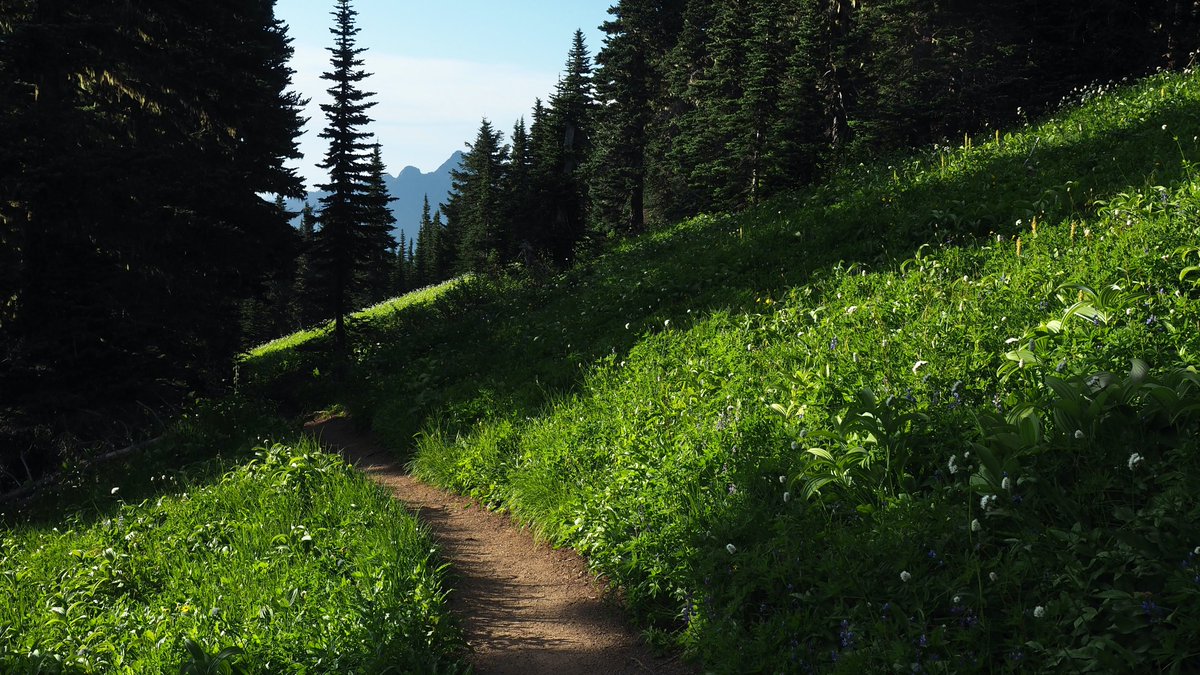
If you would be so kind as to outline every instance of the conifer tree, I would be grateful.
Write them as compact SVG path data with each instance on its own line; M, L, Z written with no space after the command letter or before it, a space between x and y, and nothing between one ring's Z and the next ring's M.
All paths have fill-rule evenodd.
M349 0L338 0L333 14L335 23L331 31L335 38L333 48L326 48L331 54L331 70L320 76L332 84L327 90L333 102L320 105L328 124L319 136L330 143L320 167L328 172L328 182L317 186L328 193L320 201L318 248L322 272L335 325L334 340L336 350L344 353L346 346L345 316L350 309L351 294L355 287L357 273L373 252L372 245L378 243L369 233L364 195L369 173L369 153L374 145L367 141L371 134L363 129L372 121L366 112L376 103L368 100L374 93L362 91L361 84L369 75L362 69L363 61L359 56L366 50L356 46L356 35L360 32L354 23L357 15Z
M528 135L528 149L530 168L530 196L532 208L521 228L523 240L528 241L532 249L539 252L549 252L552 240L555 210L553 203L560 180L558 136L543 101L539 97L534 103Z
M822 18L820 9L812 3L800 1L791 3L794 7L791 20L792 41L788 48L779 94L778 115L770 121L769 143L773 149L774 160L766 171L766 178L773 186L782 187L806 184L816 179L829 154L829 140L825 120L833 116L822 104L823 98L820 90L822 74Z
M401 295L409 290L408 282L410 278L408 270L409 265L407 240L404 231L401 230L399 241L392 258L391 277L391 292L395 295Z
M588 197L587 183L583 168L592 148L594 97L591 60L582 31L576 30L567 59L565 71L551 99L547 118L558 140L553 166L558 172L547 186L549 199L547 206L552 214L548 240L550 252L559 264L567 264L573 259L575 246L582 238L586 229L586 212Z
M664 99L663 60L679 29L685 3L680 0L625 0L608 9L613 19L601 25L607 36L604 46L598 54L595 81L597 108L595 142L588 172L591 185L591 217L593 228L603 232L637 233L645 228L648 163L653 160L648 156L656 105Z
M576 244L585 233L588 200L586 164L591 154L595 104L592 80L592 65L582 32L577 30L567 59L566 68L547 107L539 98L535 102L526 142L529 171L529 199L532 207L522 224L519 238L513 243L526 242L534 250L545 253L559 265L570 263Z
M450 279L457 264L456 252L449 228L442 215L445 204L440 208L434 211L430 231L431 260L433 280L439 280Z
M409 271L409 278L414 280L409 284L414 288L418 288L424 285L422 279L415 271L415 261L417 256L416 251L416 243L414 239L410 239L408 243L408 252L407 257L410 262Z
M361 234L360 238L361 254L358 276L358 304L369 305L381 301L388 296L392 253L397 243L391 233L396 220L388 204L396 199L389 195L384 176L385 166L382 160L380 146L376 144L372 147L361 198L362 211Z
M507 162L504 187L505 218L508 224L506 241L504 242L503 255L506 260L524 259L530 257L533 248L532 239L533 235L531 225L536 207L534 200L534 188L533 157L530 137L523 117L515 123L511 136L512 143Z
M321 319L324 304L319 302L320 296L318 290L320 286L316 273L314 257L314 249L316 242L317 217L313 206L306 201L300 216L299 239L299 252L296 258L295 285L293 296L295 321L297 329L309 326Z
M414 260L415 274L421 285L431 282L438 276L438 233L435 227L428 198L425 194L419 227L416 248L416 259Z
M468 144L459 169L452 171L452 190L443 209L447 216L447 225L456 244L458 272L479 271L495 267L500 261L501 246L506 237L506 228L504 200L505 162L509 149L503 142L503 135L485 118L481 123L474 142Z
M701 69L689 79L684 95L693 105L677 122L679 131L670 154L690 189L689 195L700 211L733 209L745 203L754 186L754 162L758 161L764 141L760 134L773 103L774 90L768 63L772 57L754 45L771 40L769 19L764 22L759 0L741 0L740 2L720 3L703 35ZM761 61L757 82L748 77L752 55ZM747 85L755 85L755 99L753 103L747 96ZM755 40L755 28L764 31L763 41Z

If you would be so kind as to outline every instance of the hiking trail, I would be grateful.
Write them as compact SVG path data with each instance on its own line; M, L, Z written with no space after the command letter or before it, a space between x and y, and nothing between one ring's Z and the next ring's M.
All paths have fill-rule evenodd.
M529 530L516 525L509 517L488 511L471 500L425 484L408 474L396 460L367 434L356 431L349 419L333 419L307 424L308 429L331 451L336 451L399 500L428 527L444 561L450 563L450 608L457 618L472 652L469 658L477 673L535 675L542 673L679 674L694 672L676 659L656 657L626 623L619 608L606 599L603 583L593 578L579 554L535 541Z

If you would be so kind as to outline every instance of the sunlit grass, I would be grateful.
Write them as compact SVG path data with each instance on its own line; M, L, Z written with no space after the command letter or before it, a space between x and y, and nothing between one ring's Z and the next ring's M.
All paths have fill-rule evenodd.
M403 295L388 299L353 313L348 317L350 321L376 320L391 313L416 305L429 303L448 290L465 280L461 277L412 291ZM317 327L300 331L274 339L247 351L242 360L248 362L267 357L275 353L288 351L316 340L332 336L333 326L331 321Z
M177 471L156 477L158 496L128 503L119 484L102 491L95 506L61 522L20 525L0 533L0 581L5 588L0 606L0 668L5 672L178 672L185 666L218 673L222 664L249 672L377 672L400 663L412 673L445 670L452 666L457 640L446 620L440 570L431 555L430 544L413 519L388 496L337 457L320 452L312 440L291 445L265 444L251 460L233 464L223 475L201 470L196 481Z
M508 509L553 541L575 547L618 584L641 617L719 672L1122 671L1200 668L1189 640L1199 629L1200 464L1196 461L1200 304L1195 270L1200 242L1200 80L1187 74L1157 76L1130 87L1089 89L1051 119L847 171L830 182L734 215L703 216L631 241L551 281L477 280L417 311L367 325L351 388L312 390L340 398L399 450L416 449L414 468L424 477Z

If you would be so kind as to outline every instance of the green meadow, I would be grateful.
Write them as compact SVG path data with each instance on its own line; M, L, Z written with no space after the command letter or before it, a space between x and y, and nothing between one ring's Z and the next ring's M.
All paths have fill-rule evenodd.
M444 572L424 531L395 501L335 455L321 452L314 442L291 433L244 401L200 405L144 456L76 473L17 515L10 513L0 538L0 670L7 673L185 673L380 672L395 666L406 672L452 672L457 670L462 643L445 610ZM257 436L259 432L291 440L277 443Z
M0 666L12 672L376 672L391 664L426 673L458 669L460 639L445 610L445 573L416 521L343 462L300 438L261 401L292 411L346 409L429 480L511 513L553 544L575 548L616 585L649 638L717 672L1192 672L1200 664L1200 360L1200 77L1188 73L1081 91L1049 118L843 171L830 181L739 213L701 216L623 243L561 275L474 276L375 306L352 320L353 354L341 373L329 366L330 332L324 328L283 338L248 353L240 363L238 399L200 405L145 457L75 475L19 516L9 514L0 537Z
M444 290L429 302L378 314L356 326L356 349L348 387L320 369L323 336L294 346L288 373L251 356L242 364L246 392L293 395L311 409L341 404L412 463L419 476L513 513L555 544L576 548L616 583L654 641L679 646L711 670L776 672L1194 670L1200 663L1192 638L1200 628L1200 524L1197 425L1200 405L1200 209L1198 77L1188 73L1081 90L1045 119L847 170L823 184L739 213L702 216L626 242L560 276L475 277Z

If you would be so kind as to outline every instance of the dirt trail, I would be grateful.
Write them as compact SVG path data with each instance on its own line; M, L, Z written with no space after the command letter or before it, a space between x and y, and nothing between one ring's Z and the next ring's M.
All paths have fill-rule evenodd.
M445 560L450 563L454 586L450 603L473 650L472 661L477 673L518 673L522 675L578 673L624 674L643 673L681 674L693 672L675 660L656 658L625 623L619 610L603 599L603 589L588 572L583 559L570 550L556 550L534 541L529 532L514 525L508 518L483 509L469 500L415 480L367 435L356 432L348 420L337 419L309 426L326 446L339 451L374 480L388 489L430 528Z

